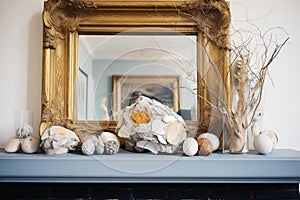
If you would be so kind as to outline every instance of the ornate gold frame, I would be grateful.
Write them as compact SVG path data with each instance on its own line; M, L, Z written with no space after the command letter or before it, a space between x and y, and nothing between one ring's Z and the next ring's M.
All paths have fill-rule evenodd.
M154 27L165 28L186 34L197 34L198 38L198 42L206 51L210 56L211 60L215 63L223 79L226 95L225 101L229 106L231 102L231 88L230 71L228 59L229 52L228 43L228 36L230 21L230 12L228 4L225 0L157 0L153 1L137 0L120 1L112 0L49 0L44 2L43 23L44 23L43 42L43 61L42 94L42 116L41 120L40 133L46 128L52 125L61 125L71 129L82 130L86 131L96 129L91 127L95 126L104 130L114 130L116 126L116 122L79 122L76 120L77 76L77 62L78 34L115 34L135 28ZM210 116L209 112L205 112L208 103L199 97L199 103L201 110L200 115L200 126L197 125L198 129L202 129L207 126ZM201 74L204 70L206 63L202 60L198 59L198 74L199 86L201 83ZM198 94L205 98L209 98L208 91L200 87L198 87ZM198 53L200 59L203 53Z

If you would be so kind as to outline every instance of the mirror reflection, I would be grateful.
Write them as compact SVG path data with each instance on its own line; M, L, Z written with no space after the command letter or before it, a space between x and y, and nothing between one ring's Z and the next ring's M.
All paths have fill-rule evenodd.
M78 50L78 87L77 120L95 120L100 121L113 120L117 120L119 112L126 106L131 104L138 96L143 95L154 99L168 106L187 120L197 121L197 98L196 94L197 82L197 37L194 35L136 35L79 35Z

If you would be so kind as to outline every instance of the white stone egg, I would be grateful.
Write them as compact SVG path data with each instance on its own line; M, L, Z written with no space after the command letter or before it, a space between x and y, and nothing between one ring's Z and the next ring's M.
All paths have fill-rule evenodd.
M99 155L104 153L105 147L106 146L99 145L95 147L95 154Z
M202 138L206 138L207 139L212 143L213 147L213 151L217 150L219 148L220 144L219 138L215 135L211 133L202 133L204 134L200 134L197 139L198 141Z
M261 134L257 136L254 139L254 146L256 150L257 151L262 154L268 154L272 152L273 148L273 143L272 139L267 135L265 134Z
M188 138L184 141L183 146L183 150L184 154L186 154L188 156L194 156L198 151L198 144L196 139L192 138Z
M20 149L21 143L19 139L15 138L12 138L14 139L9 140L5 146L4 150L9 153L12 153L16 152Z
M265 130L260 133L263 134L264 134L270 137L273 143L273 146L277 145L278 141L278 139L277 134L273 131L269 130Z
M38 137L34 136L29 136L27 137L22 141L21 146L23 152L26 153L34 153L38 151L40 143L40 139Z
M99 155L104 153L105 147L104 143L102 141L101 136L98 136L98 144L95 148L95 152L94 153Z

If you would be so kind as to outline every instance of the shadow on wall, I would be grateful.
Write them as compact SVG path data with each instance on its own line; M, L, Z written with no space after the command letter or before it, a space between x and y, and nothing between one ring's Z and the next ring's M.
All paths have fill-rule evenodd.
M35 13L30 20L29 25L28 42L27 73L27 82L28 80L27 87L27 109L32 110L33 112L33 122L34 134L37 135L39 134L39 125L41 117L41 94L42 72L42 30L43 26L42 19L42 13Z

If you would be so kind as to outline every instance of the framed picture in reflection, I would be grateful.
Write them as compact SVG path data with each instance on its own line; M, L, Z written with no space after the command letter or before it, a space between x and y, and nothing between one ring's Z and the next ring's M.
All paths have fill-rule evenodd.
M77 104L78 114L78 120L87 120L87 116L88 98L88 75L80 68L79 67L78 76L78 100Z
M113 107L115 111L119 111L132 104L138 97L142 95L156 100L165 105L169 107L176 112L180 109L180 85L181 77L176 75L173 76L171 75L166 76L162 75L113 75Z

